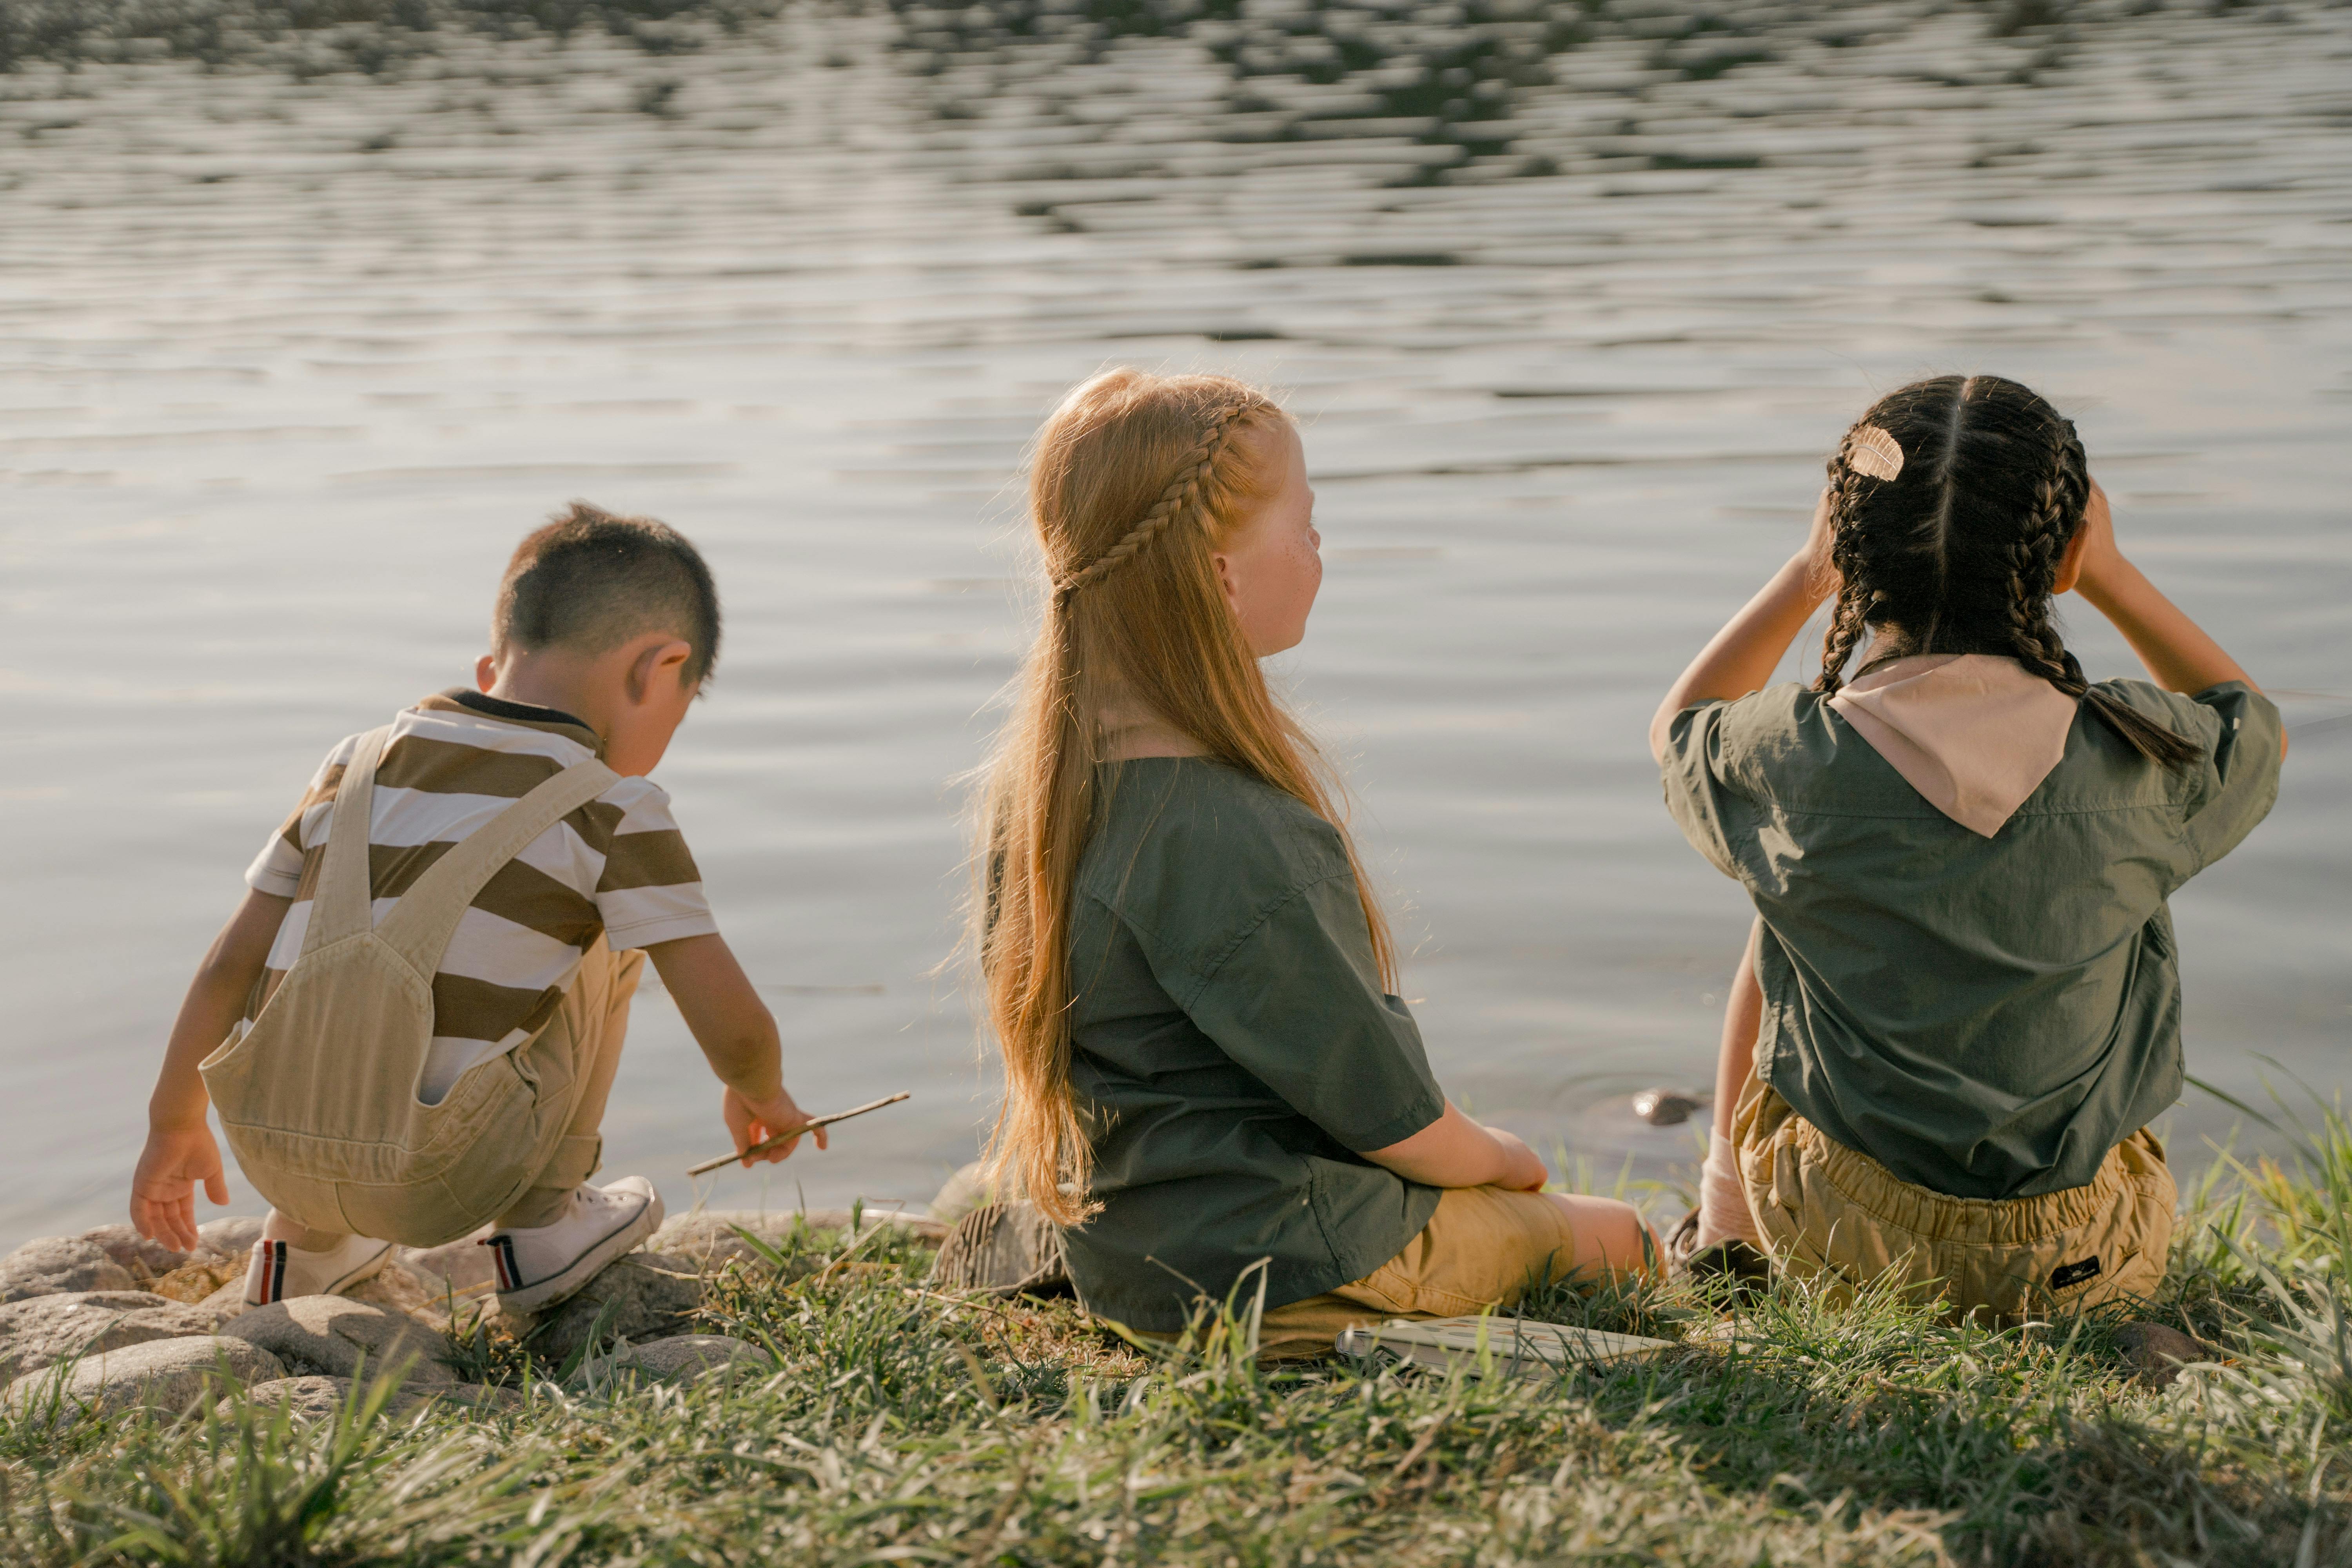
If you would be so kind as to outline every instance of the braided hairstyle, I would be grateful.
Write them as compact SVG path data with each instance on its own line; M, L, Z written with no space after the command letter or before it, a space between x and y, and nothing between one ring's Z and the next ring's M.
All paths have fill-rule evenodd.
M1023 1193L1056 1224L1079 1224L1090 1211L1091 1143L1071 1083L1070 1012L1088 975L1070 944L1076 868L1118 774L1105 740L1111 715L1149 715L1213 759L1288 795L1336 826L1355 862L1341 815L1342 791L1307 735L1270 691L1222 587L1213 558L1278 490L1292 437L1286 415L1264 393L1231 378L1116 370L1075 389L1040 433L1031 470L1031 512L1046 574L1043 619L978 801L969 942L979 969L981 1015L1004 1065L1007 1088L990 1156L1001 1185ZM1385 990L1395 990L1393 952L1385 922L1358 865L1358 889Z
M2193 742L2091 685L2056 630L2053 595L2064 552L2083 524L2091 494L2086 458L2073 424L2028 387L1998 376L1943 376L1916 383L1882 398L1848 431L1828 465L1831 563L1841 578L1815 690L1835 693L1856 649L1868 637L1874 659L1921 654L1989 654L2008 657L2083 704L2136 752L2168 767L2180 768L2203 754ZM1895 478L1881 479L1855 463L1857 436L1870 426L1888 433L1903 452Z

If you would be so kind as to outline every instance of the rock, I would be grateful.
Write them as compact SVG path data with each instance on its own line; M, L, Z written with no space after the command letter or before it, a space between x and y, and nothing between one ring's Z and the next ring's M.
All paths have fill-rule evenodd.
M2175 1381L2182 1363L2221 1361L2222 1353L2188 1333L2158 1324L2142 1321L2127 1321L2116 1330L2116 1341L2127 1363L2134 1367L2134 1379L2151 1387L2164 1388Z
M312 1374L251 1384L244 1394L247 1403L266 1409L289 1408L299 1422L331 1420L349 1403L355 1383L349 1377ZM488 1385L461 1384L421 1389L410 1384L394 1391L383 1405L383 1415L395 1417L409 1415L425 1405L437 1403L500 1413L521 1409L526 1402L519 1391ZM234 1417L237 1403L234 1398L223 1401L217 1410L225 1417Z
M730 1261L759 1259L759 1253L739 1235L739 1228L772 1245L780 1245L803 1225L810 1231L848 1231L852 1223L851 1210L770 1211L702 1211L668 1219L646 1244L648 1251L689 1261L704 1275L716 1274ZM860 1234L886 1226L898 1226L923 1240L936 1244L945 1240L949 1226L931 1219L869 1208L858 1215Z
M486 1226L466 1237L431 1248L397 1247L394 1256L396 1262L415 1272L435 1276L457 1292L480 1291L495 1286L496 1268L488 1249L479 1244L496 1227Z
M929 1205L930 1218L950 1226L971 1212L1003 1196L985 1175L986 1162L976 1160L961 1167L951 1174Z
M369 1376L404 1366L404 1382L421 1387L456 1383L457 1378L451 1366L452 1348L446 1338L398 1313L375 1304L335 1296L304 1296L247 1310L224 1325L223 1333L269 1351L293 1373L352 1377L363 1358Z
M48 1412L59 1424L68 1424L88 1413L110 1414L142 1405L179 1411L207 1389L268 1382L286 1376L286 1369L273 1354L246 1341L221 1335L171 1338L129 1346L81 1360L68 1375L57 1367L22 1377L10 1386L3 1403L11 1413ZM53 1408L50 1400L61 1393L62 1397Z
M703 1295L701 1279L693 1259L641 1252L625 1256L601 1272L578 1293L541 1314L508 1314L507 1326L518 1340L526 1340L533 1352L561 1366L584 1349L593 1352L618 1338L639 1342L667 1338L686 1331Z
M1687 1121L1691 1115L1706 1104L1706 1099L1670 1089L1654 1088L1637 1092L1633 1098L1631 1109L1637 1118L1653 1126L1677 1125Z
M412 1319L441 1332L446 1330L455 1296L447 1281L436 1274L395 1261L387 1263L378 1273L344 1293L344 1299L376 1305Z
M206 1222L197 1227L201 1251L231 1259L242 1268L255 1242L260 1240L264 1221L260 1217L235 1216Z
M77 1237L45 1237L32 1240L0 1260L0 1304L43 1295L98 1291L131 1291L140 1283L100 1243Z
M123 1268L142 1288L149 1285L186 1263L192 1256L143 1238L128 1224L104 1226L84 1233L79 1239L99 1246L112 1260Z
M935 1261L931 1280L948 1289L987 1290L1000 1296L1059 1292L1071 1289L1060 1231L1030 1203L984 1205L957 1223Z
M253 1384L245 1393L249 1404L266 1410L288 1408L299 1422L331 1420L348 1401L354 1383L350 1377L310 1374L281 1378ZM224 1400L216 1409L223 1417L234 1416L236 1401Z
M213 1334L223 1320L221 1314L144 1291L67 1292L30 1298L0 1307L0 1384L61 1362L158 1340Z
M730 1373L739 1367L754 1376L773 1369L773 1359L766 1351L741 1340L722 1336L696 1334L678 1336L625 1348L614 1353L592 1359L583 1365L580 1375L583 1383L593 1390L632 1374L665 1382L691 1383L713 1372Z
M229 1284L242 1285L247 1270L246 1263L240 1259L210 1258L187 1262L155 1279L148 1288L160 1297L188 1303L201 1303Z
M219 1314L224 1321L253 1309L244 1300L245 1280L241 1270L237 1275L196 1304Z

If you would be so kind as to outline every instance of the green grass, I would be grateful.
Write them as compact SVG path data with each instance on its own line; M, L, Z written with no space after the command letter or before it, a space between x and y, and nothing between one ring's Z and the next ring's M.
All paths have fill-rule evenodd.
M1178 1352L1146 1351L1082 1320L1067 1301L982 1302L929 1291L927 1251L908 1238L803 1233L713 1286L707 1326L769 1347L772 1375L685 1389L627 1385L588 1395L547 1383L524 1346L477 1344L477 1365L527 1391L522 1413L391 1415L379 1395L310 1428L244 1405L132 1415L54 1435L34 1420L0 1433L0 1560L11 1563L2352 1563L2352 1132L2329 1117L2298 1162L2242 1165L2225 1156L2193 1191L2164 1298L2137 1314L2200 1332L2231 1357L2160 1392L2131 1379L2109 1316L1999 1331L1942 1324L1919 1306L1872 1296L1836 1310L1789 1287L1733 1314L1676 1288L1544 1294L1528 1314L1689 1341L1659 1363L1525 1384L1329 1363L1261 1369L1232 1319L1205 1321Z

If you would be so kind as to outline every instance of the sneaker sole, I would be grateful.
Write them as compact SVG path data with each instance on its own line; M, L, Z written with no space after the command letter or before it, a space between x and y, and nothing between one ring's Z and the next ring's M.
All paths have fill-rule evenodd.
M667 1211L657 1193L628 1225L597 1243L560 1272L539 1283L498 1295L501 1308L509 1312L537 1312L570 1298L609 1265L635 1247L659 1227Z

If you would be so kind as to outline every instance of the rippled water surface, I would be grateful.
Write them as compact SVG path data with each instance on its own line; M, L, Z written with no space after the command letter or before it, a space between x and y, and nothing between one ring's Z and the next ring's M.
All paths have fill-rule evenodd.
M2041 386L2077 416L2128 548L2273 690L2298 729L2279 809L2247 846L2179 897L2191 1072L2250 1097L2275 1061L2329 1092L2352 1081L2352 11L2312 5L2130 15L2020 6L1727 7L1705 28L1621 5L1590 26L1450 9L1381 16L1259 7L1168 28L1140 11L793 14L731 37L492 41L452 33L377 77L163 61L0 75L0 1058L11 1237L115 1218L171 1011L249 858L332 741L469 673L503 554L537 516L573 495L669 519L707 548L731 616L720 679L661 769L730 938L771 997L803 1103L830 1108L905 1087L916 1097L776 1173L767 1200L926 1199L985 1123L987 1089L952 976L960 791L1024 640L1021 446L1063 387L1108 363L1231 370L1278 384L1305 420L1330 571L1308 641L1280 670L1350 769L1364 837L1412 951L1406 976L1442 1079L1466 1104L1610 1177L1688 1161L1692 1130L1640 1126L1624 1098L1646 1084L1704 1084L1746 907L1668 823L1642 735L1655 698L1696 645L1800 540L1825 447L1874 391L1942 369L1995 369ZM609 1169L652 1173L683 1203L685 1164L721 1145L713 1084L665 997L642 1002L607 1133ZM2131 668L2118 638L2077 605L2069 630L2095 674ZM2226 1133L2236 1114L2195 1091L2172 1120L2176 1141ZM760 1202L760 1177L725 1173L718 1201Z

